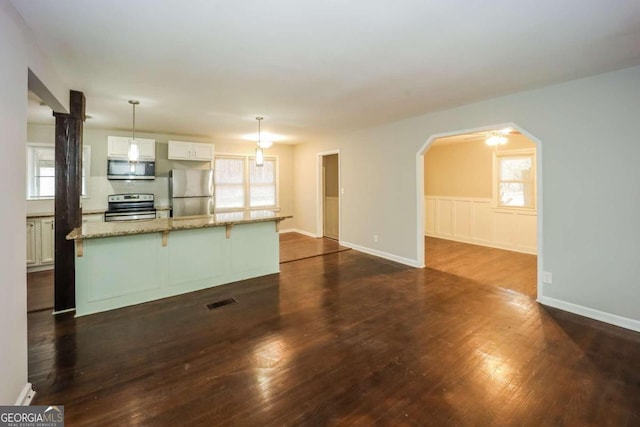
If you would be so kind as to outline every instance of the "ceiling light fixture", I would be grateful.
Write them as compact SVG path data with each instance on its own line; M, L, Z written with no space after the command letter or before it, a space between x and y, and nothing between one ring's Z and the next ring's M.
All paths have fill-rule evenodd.
M129 162L134 163L138 161L139 157L139 149L138 144L135 137L135 111L136 105L140 105L140 102L136 100L129 100L128 102L132 105L133 111L133 117L132 138L129 140L128 155Z
M501 131L492 131L488 136L485 141L485 143L489 146L495 146L502 145L506 144L508 140L507 137L502 134Z
M263 147L261 143L261 129L260 124L263 119L263 117L259 116L255 118L258 122L258 137L256 151L256 166L260 167L264 165L264 158Z
M273 142L272 141L268 139L264 139L264 136L263 136L259 143L261 148L266 149L266 148L270 148L273 144ZM268 135L267 136L268 138Z

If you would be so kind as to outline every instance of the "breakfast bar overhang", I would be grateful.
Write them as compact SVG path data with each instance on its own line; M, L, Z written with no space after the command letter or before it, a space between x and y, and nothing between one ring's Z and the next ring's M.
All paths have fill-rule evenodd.
M76 316L80 316L119 308L242 280L279 272L279 224L282 220L290 218L271 211L224 212L207 216L173 218L134 222L119 222L87 223L68 234L67 239L75 241L76 307Z

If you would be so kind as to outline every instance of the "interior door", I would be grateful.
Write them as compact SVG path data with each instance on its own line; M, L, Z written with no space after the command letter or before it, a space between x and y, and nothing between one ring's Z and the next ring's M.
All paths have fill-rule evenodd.
M339 240L339 161L338 154L332 154L323 156L323 236L334 239Z

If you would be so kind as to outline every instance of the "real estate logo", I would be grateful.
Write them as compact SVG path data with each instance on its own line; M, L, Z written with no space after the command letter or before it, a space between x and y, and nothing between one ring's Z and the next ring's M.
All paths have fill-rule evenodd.
M64 427L64 406L0 406L0 427Z

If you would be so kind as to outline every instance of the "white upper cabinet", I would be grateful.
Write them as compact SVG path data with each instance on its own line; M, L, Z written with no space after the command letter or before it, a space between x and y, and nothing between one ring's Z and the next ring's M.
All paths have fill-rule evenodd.
M168 159L191 160L191 144L186 142L174 141L168 141Z
M210 144L193 143L192 146L192 157L196 160L203 160L212 161L214 156L214 146Z
M129 145L128 138L108 136L108 140L107 155L109 157L128 157L128 153Z
M155 140L147 139L137 139L139 146L139 155L141 160L155 160Z
M183 141L170 141L168 143L168 159L175 160L209 161L213 161L214 153L214 145L212 144L187 142Z
M129 143L130 138L126 137L108 136L107 157L111 159L121 159L126 160L128 159ZM138 145L139 156L139 160L146 161L155 161L155 140L151 139L135 138Z

